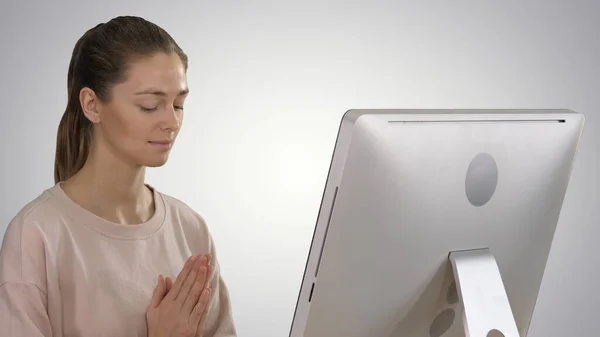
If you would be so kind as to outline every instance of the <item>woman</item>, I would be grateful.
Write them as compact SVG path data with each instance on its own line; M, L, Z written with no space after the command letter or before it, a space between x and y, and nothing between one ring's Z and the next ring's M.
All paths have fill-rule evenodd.
M139 17L117 17L86 32L75 45L68 71L68 103L58 129L55 166L55 184L23 208L9 224L0 253L0 325L3 335L14 337L120 336L177 337L181 336L212 337L236 336L227 289L220 274L213 241L203 219L183 202L159 192L144 183L145 167L157 167L165 164L182 122L184 102L188 92L186 77L187 57L170 35L158 26Z

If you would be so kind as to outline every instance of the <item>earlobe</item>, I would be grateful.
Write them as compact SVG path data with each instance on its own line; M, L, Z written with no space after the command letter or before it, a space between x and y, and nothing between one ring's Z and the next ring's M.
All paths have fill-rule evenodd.
M80 92L79 98L80 102L83 112L86 117L90 122L95 124L100 123L100 116L98 106L99 101L96 95L92 89L85 87Z

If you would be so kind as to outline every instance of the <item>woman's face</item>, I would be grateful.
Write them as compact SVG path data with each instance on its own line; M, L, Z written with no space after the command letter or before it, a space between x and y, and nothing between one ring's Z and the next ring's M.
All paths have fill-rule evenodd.
M94 141L99 141L99 146L108 147L112 153L121 159L135 165L153 167L161 166L166 163L170 151L181 127L183 115L183 106L188 91L185 67L177 54L171 54L159 53L151 57L138 59L129 66L127 73L127 81L113 86L109 103L96 103L98 122L95 123Z

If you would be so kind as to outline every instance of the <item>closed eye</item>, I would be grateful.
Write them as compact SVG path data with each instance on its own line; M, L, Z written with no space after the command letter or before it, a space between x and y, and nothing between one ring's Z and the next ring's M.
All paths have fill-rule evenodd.
M158 106L150 108L145 107L141 106L140 109L145 112L152 112L157 110L158 108Z
M140 106L140 109L145 112L153 112L157 110L158 110L159 106L154 107L150 108L148 107ZM184 109L183 106L175 106L173 107L177 110L181 110L182 111Z

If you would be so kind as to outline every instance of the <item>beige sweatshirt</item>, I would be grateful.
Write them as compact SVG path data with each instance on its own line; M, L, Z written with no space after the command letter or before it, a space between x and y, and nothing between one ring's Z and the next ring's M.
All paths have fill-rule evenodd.
M236 337L228 291L220 273L214 244L204 219L182 202L154 190L156 204L154 217L140 225L121 225L109 222L87 211L71 200L62 189L60 183L45 191L21 210L8 226L0 252L0 337L147 337L145 313L160 274L176 278L188 257L194 254L212 254L214 269L211 285L213 292L204 337Z

